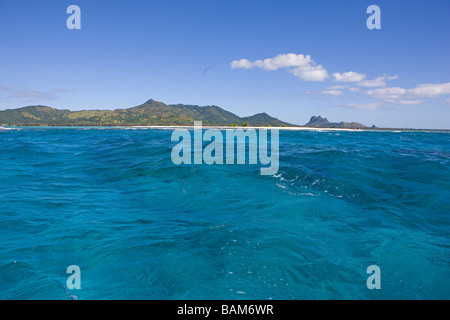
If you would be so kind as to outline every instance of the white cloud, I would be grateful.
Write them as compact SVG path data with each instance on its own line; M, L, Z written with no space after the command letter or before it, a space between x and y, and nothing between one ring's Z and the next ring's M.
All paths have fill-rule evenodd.
M351 72L339 73L340 72L333 73L333 75L335 79L336 82L344 82L342 83L349 82L358 82L363 80L367 77L365 76L367 75L356 72L350 71Z
M323 95L339 96L343 94L345 90L345 89L349 88L349 85L335 85L327 88L319 92Z
M246 69L251 69L253 66L252 62L246 59L242 59L240 60L236 60L231 62L231 68L233 69L237 69L241 68Z
M424 101L418 100L405 100L391 99L387 99L383 101L382 101L366 103L349 103L345 105L344 106L344 107L357 109L372 110L376 110L381 108L385 103L400 105L416 105L421 103Z
M344 89L349 88L349 85L335 85L330 87L327 89L333 90L340 89Z
M408 90L409 93L414 96L421 97L437 97L441 95L450 94L450 81L449 83L433 84L421 84L416 86L416 88Z
M397 87L381 88L376 89L367 91L367 94L381 99L398 99L406 97L409 98L429 98L438 97L444 95L450 94L450 83L443 83L439 84L421 84L412 89L406 89Z
M388 103L400 105L416 105L424 102L419 98L434 98L450 94L450 82L437 84L421 84L411 89L407 89L399 87L387 87L387 81L398 79L399 75L390 75L384 74L374 79L365 80L367 75L353 71L341 73L337 72L332 74L333 81L339 83L354 83L353 87L347 84L332 86L318 92L325 96L332 96L336 97L344 94L345 90L355 93L364 93L374 98L382 100L382 102L377 102L365 104L349 104L348 107L373 110L378 108L384 103ZM303 81L323 81L329 78L327 70L321 65L317 65L312 59L310 55L288 53L290 54L280 54L273 58L251 61L247 59L236 60L231 62L231 69L250 69L257 68L267 71L272 71L283 69L297 77ZM366 87L368 91L363 90L359 87Z
M281 54L275 57L262 60L255 60L254 65L262 69L271 71L276 70L280 68L295 67L299 67L311 65L313 62L309 55L305 56L302 54L296 55L298 54L289 53L291 54Z
M288 71L303 81L323 81L329 77L325 68L321 65L316 65L309 55L297 54L289 53L291 54L281 54L273 58L269 58L262 60L257 60L252 62L246 59L236 60L231 62L231 69L251 69L256 67L268 71L274 71L283 68L288 68Z
M393 80L398 79L398 75L391 76L387 75L383 75L381 76L376 78L372 80L367 80L361 81L357 83L358 86L369 87L384 87L387 85L386 81L389 80Z
M386 75L384 75L385 79L388 80L394 80L399 79L399 76L396 74L392 76Z
M316 66L306 65L307 66L303 66L296 68L291 71L294 75L304 81L324 81L327 77L328 79L328 74L326 70L320 65Z
M325 90L322 90L321 93L327 95L329 95L338 96L343 94L343 91L341 90L332 90L334 89L328 90L329 89Z
M418 100L402 100L388 99L384 102L400 105L415 105L420 104L424 101Z
M378 77L378 78L371 80L366 80L358 82L357 85L365 87L382 87L386 86L386 82L384 78L385 77Z
M347 107L356 109L375 110L379 109L382 105L382 103L380 102L374 102L372 103L349 103L344 106Z
M397 99L401 97L408 92L407 91L407 90L403 88L397 87L392 87L388 88L380 88L368 91L367 94L381 99Z

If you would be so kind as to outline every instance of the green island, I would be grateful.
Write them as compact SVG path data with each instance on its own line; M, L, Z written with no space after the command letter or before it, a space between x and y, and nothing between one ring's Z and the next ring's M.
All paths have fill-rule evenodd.
M276 127L287 126L295 127L295 125L284 122L272 117L265 113L261 113L246 117L240 117L217 106L203 106L178 104L176 105L169 105L151 99L141 105L126 109L104 110L87 110L79 111L61 110L46 106L29 106L21 108L0 111L0 125L9 126L189 126L193 125L194 121L202 121L203 125L212 126L272 126Z
M384 130L411 130L409 129L387 128L379 128L374 125L369 127L357 122L331 122L320 116L312 116L309 122L302 126L284 122L265 113L259 113L252 116L242 117L217 106L209 106L187 105L182 104L170 105L151 99L141 105L125 109L105 110L90 110L74 111L57 109L47 106L38 105L0 111L0 126L192 126L194 121L202 121L204 126L256 127L293 127L330 128ZM428 130L426 129L413 129L417 130Z

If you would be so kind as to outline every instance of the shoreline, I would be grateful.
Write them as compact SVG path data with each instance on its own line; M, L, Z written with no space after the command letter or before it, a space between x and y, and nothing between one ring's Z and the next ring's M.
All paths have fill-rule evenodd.
M268 127L260 126L262 127L254 126L243 127L241 126L234 127L228 126L212 126L202 125L202 129L209 129L230 130L241 129L245 130L250 129L259 129L274 130L297 131L356 131L360 131L365 129L336 128L329 128L307 127ZM136 128L157 129L194 129L194 126L131 126L131 128Z
M414 131L423 132L450 132L450 129L409 129L387 128L357 128L359 129L351 128L337 128L315 127L268 127L260 126L262 127L252 126L245 127L237 126L239 127L221 126L207 126L203 125L201 129L214 129L225 130L244 129L242 130L251 129L264 129L268 130L291 131L316 131L320 132L331 131L363 132L416 132ZM161 129L194 129L194 126L127 126L123 128Z
M251 129L260 129L286 131L310 131L325 132L329 131L366 132L450 132L450 129L429 129L383 128L337 128L315 127L276 127L254 126L243 127L241 126L234 127L230 126L213 126L203 125L201 129L208 129L231 130L240 129L244 130ZM93 129L98 128L123 129L151 129L170 130L183 129L194 130L194 125L184 126L180 126L176 125L172 126L157 126L159 125L151 126L66 126L62 125L60 126L55 125L41 126L15 126L1 125L0 130L4 130L34 128L89 128Z

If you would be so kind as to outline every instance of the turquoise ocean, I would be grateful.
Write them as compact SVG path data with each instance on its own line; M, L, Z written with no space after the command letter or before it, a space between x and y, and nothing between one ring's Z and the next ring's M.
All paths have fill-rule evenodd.
M450 299L450 132L280 131L279 170L274 176L260 175L261 165L173 165L170 152L177 142L171 142L172 130L109 128L0 128L0 299L151 299ZM75 264L81 269L81 290L66 288L67 268ZM381 269L381 290L368 290L366 283L368 277L367 268L375 264Z

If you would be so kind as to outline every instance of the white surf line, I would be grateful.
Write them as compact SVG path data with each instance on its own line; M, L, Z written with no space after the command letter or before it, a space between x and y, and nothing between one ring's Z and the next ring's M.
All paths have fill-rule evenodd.
M242 130L251 129L258 129L275 130L298 131L366 131L365 129L361 129L339 128L328 128L306 127L258 127L250 126L246 127L216 126L205 126L205 125L201 128L212 129L228 130L244 129ZM137 128L158 129L194 129L194 126L132 126L129 128Z

